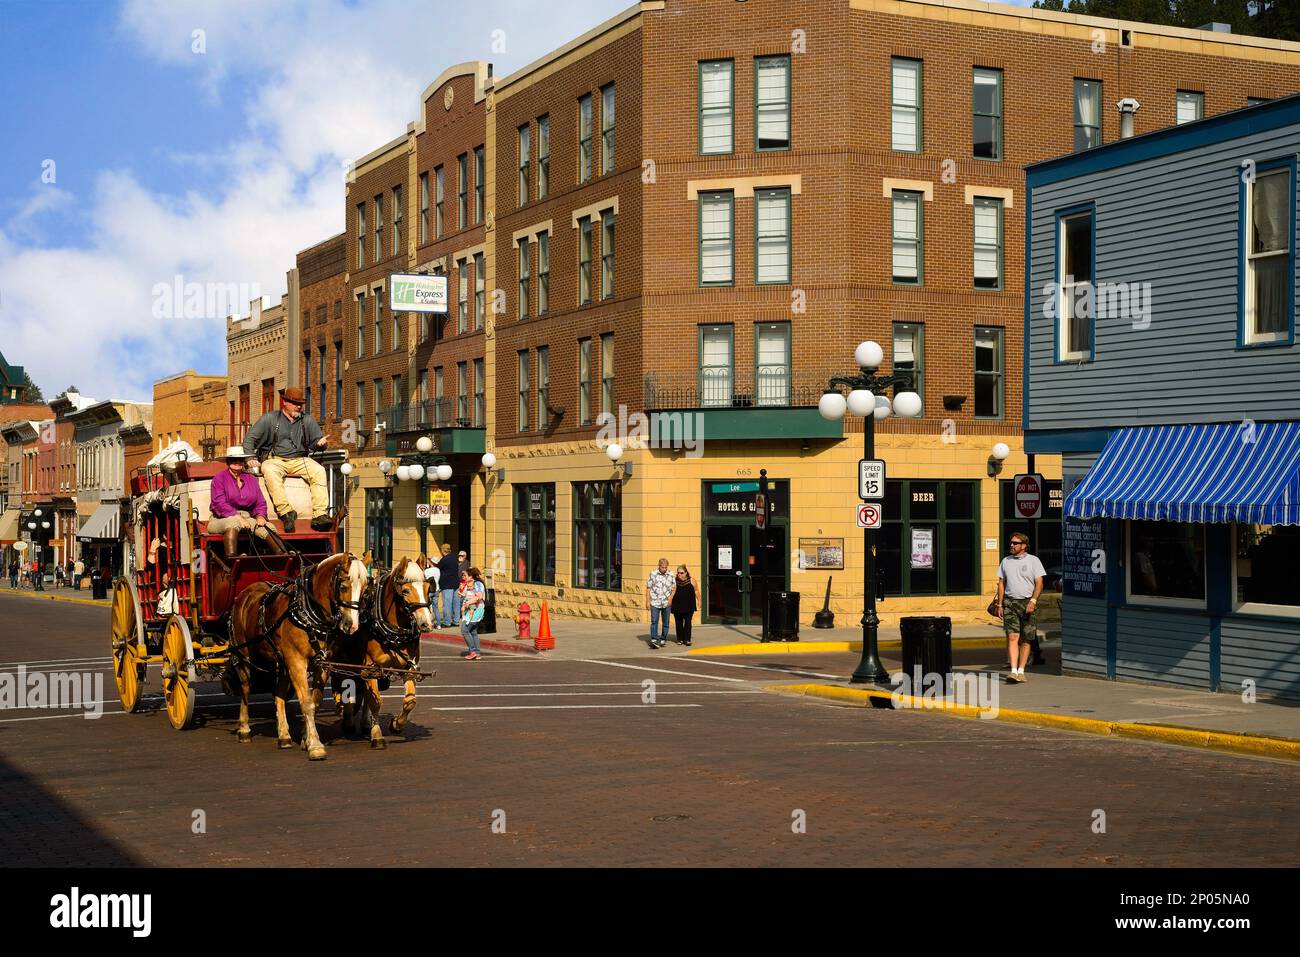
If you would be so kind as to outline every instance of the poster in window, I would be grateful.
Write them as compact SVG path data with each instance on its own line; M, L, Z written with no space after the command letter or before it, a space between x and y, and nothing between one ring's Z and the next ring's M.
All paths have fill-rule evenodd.
M916 569L934 569L933 550L933 529L927 528L913 528L911 538L911 568Z
M818 569L842 570L844 566L844 551L843 538L799 538L798 543L798 566L801 570Z
M719 571L725 571L732 570L733 566L733 551L732 546L718 546L718 559L717 566Z
M430 525L449 525L451 521L451 489L432 488L429 492L431 511Z

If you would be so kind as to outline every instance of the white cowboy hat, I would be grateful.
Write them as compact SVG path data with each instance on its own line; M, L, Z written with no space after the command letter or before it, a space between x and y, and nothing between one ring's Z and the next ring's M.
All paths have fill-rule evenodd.
M245 451L242 446L236 446L232 445L227 449L223 459L227 460L232 459L246 459L251 457L251 453Z

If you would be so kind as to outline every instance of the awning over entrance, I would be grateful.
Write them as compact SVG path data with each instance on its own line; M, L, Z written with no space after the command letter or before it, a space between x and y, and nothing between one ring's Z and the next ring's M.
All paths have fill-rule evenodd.
M1067 498L1065 512L1068 518L1111 518L1198 523L1244 522L1283 525L1300 525L1300 422L1262 423L1247 422L1224 424L1123 428L1113 433L1092 469Z
M20 509L7 509L0 516L0 544L9 544L19 539L19 525Z
M111 504L101 504L86 522L77 535L78 540L110 540L115 541L119 539L120 511L117 503Z

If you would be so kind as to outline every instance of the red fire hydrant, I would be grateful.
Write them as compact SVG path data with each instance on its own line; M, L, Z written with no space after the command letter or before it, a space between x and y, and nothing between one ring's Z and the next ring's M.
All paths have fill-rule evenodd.
M519 640L526 641L530 639L530 633L531 629L530 618L531 609L526 602L522 602L517 609L517 613L514 619L517 626L517 637Z

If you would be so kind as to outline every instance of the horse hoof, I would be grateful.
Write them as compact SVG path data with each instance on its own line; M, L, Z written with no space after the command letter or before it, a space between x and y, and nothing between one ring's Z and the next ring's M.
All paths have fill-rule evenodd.
M238 733L238 739L239 743L251 743L252 739L251 731L246 731L240 730Z
M295 747L295 743L290 738L283 738L278 740L278 748L282 750L291 749Z
M386 749L387 744L384 738L372 738L370 744L371 750L381 750Z
M308 750L308 756L309 760L314 761L325 760L327 757L327 752L323 745Z

